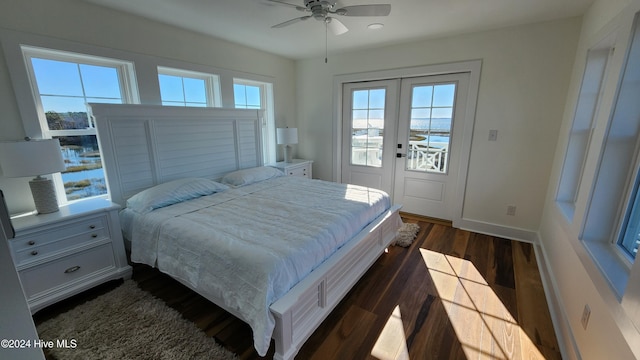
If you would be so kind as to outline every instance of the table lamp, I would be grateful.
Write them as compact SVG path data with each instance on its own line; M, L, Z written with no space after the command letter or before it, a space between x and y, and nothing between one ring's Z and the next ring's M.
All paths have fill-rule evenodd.
M60 172L65 170L65 166L58 139L35 140L25 139L28 141L6 142L0 142L0 165L3 176L15 178L19 177L36 176L29 183L37 212L43 214L59 211L54 184L52 180L42 177L44 175Z
M297 128L277 128L277 144L284 145L284 157L286 163L292 163L292 157L291 144L298 144L298 133Z

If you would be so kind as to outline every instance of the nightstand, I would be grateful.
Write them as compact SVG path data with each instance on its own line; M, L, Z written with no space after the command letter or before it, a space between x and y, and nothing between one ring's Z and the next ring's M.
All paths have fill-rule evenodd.
M293 159L291 163L282 162L278 162L269 166L277 168L281 170L288 176L297 176L306 177L312 180L312 165L313 161L309 160L297 159Z
M129 279L133 269L128 265L118 217L120 206L103 199L91 199L60 207L59 211L51 214L31 215L15 217L11 220L16 233L15 239L9 239L9 247L32 314L51 304L107 281L120 278Z

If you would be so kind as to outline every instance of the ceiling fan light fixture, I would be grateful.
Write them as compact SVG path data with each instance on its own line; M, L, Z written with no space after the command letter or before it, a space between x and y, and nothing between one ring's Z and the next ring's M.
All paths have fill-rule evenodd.
M367 28L371 30L378 30L383 28L384 26L384 24L380 23L372 23L368 25L367 24Z

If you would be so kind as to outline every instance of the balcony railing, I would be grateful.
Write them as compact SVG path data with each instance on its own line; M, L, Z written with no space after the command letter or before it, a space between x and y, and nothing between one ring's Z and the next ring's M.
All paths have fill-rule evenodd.
M444 143L442 147L438 146L427 146L423 143L419 142L410 142L410 146L407 155L408 162L407 167L408 170L419 170L431 172L446 173L448 164L448 146Z

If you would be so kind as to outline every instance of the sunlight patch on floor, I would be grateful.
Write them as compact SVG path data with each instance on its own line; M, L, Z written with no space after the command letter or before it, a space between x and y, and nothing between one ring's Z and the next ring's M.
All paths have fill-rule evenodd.
M389 318L382 331L372 350L371 355L381 360L408 360L409 356L404 329L404 325L401 316L400 307L396 306L393 312Z
M419 249L452 325L465 354L468 359L545 359L535 345L518 324L511 314L475 267L470 261L424 249Z

